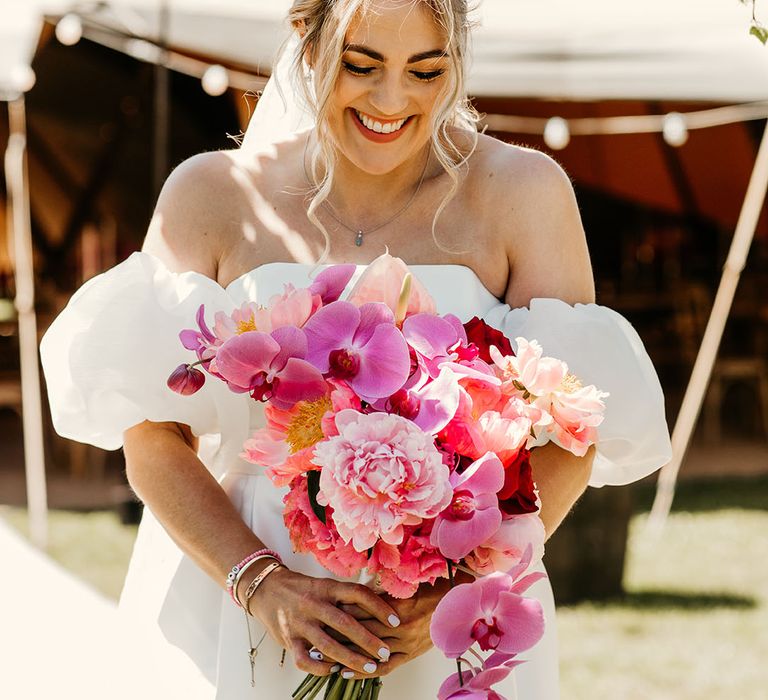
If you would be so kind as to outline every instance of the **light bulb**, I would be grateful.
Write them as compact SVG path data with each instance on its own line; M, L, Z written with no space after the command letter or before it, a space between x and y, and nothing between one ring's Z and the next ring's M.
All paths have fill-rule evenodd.
M549 119L545 126L543 137L547 146L554 150L560 150L565 148L570 142L570 132L568 124L565 119L556 116Z
M666 143L674 147L679 147L686 143L688 139L688 130L685 118L681 113L675 112L670 112L663 118L663 137Z
M67 46L71 46L77 44L81 38L83 30L82 23L79 16L73 13L68 13L61 18L56 25L55 34L59 42Z
M36 76L34 71L29 65L23 64L18 64L12 68L10 75L12 86L21 93L25 93L32 89L36 81Z
M229 76L227 71L223 66L214 64L208 67L202 77L202 86L206 93L212 96L219 96L225 93L229 86Z

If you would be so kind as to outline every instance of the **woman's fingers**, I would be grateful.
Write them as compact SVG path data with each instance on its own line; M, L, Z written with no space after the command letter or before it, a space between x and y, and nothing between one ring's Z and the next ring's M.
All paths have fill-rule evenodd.
M306 637L311 641L315 648L321 652L326 660L337 662L347 669L352 669L363 677L370 676L378 670L378 663L373 660L360 650L346 645L336 640L319 627L308 631Z
M326 661L319 661L314 659L310 653L311 644L306 639L294 638L290 640L290 648L294 658L294 663L299 670L318 676L328 675L333 672L333 667L338 666L337 662L326 657Z
M373 659L384 661L388 659L390 654L389 646L380 638L368 630L365 626L343 611L333 605L327 605L318 610L317 617L326 627L337 632L353 644L358 646L366 653L370 655L369 662ZM337 643L333 638L329 634L329 639ZM341 662L345 663L342 659L335 657ZM374 672L365 670L366 674ZM360 670L364 670L363 666L359 666Z
M390 628L395 628L399 626L400 620L396 610L370 589L360 584L351 584L339 582L333 592L336 604L354 604Z

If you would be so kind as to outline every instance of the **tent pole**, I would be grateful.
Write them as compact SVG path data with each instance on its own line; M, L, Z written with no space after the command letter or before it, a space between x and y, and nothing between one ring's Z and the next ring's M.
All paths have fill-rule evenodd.
M9 119L9 137L5 160L6 179L10 202L9 223L13 231L15 283L16 289L15 305L18 317L22 394L22 413L30 538L40 550L46 550L48 535L47 512L47 495L44 457L37 328L34 300L34 282L33 253L30 226L30 207L27 186L26 157L26 121L24 96L8 101Z
M662 531L671 508L678 473L689 444L706 392L741 273L745 265L768 187L768 120L765 128L712 310L674 428L672 436L672 460L662 468L658 479L656 495L648 522L648 530L658 536Z

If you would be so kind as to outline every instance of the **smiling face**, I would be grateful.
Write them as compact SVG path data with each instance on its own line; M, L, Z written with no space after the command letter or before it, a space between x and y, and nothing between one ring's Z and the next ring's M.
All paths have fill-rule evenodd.
M371 174L386 174L414 159L420 167L422 150L432 137L434 115L439 108L451 67L450 59L445 55L447 39L424 3L412 0L375 0L357 15L348 28L341 60L341 68L327 112L328 124L341 155L362 170Z

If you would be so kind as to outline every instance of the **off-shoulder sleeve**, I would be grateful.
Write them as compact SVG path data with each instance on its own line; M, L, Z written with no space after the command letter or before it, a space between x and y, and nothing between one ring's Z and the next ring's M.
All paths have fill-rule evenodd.
M44 335L40 348L54 427L61 436L107 449L116 449L122 446L122 431L145 420L187 423L195 435L221 432L219 416L225 415L239 398L227 390L222 382L208 380L198 394L181 397L166 386L167 375L181 363L193 361L196 357L181 345L178 335L181 329L195 327L195 315L200 303L211 309L230 311L233 304L225 291L213 280L194 272L173 274L157 259L145 253L135 253L127 260L84 284L75 294Z
M504 303L494 307L485 316L486 322L500 330L512 340L517 337L538 340L546 354L563 360L584 384L592 384L611 394L606 400L605 420L599 428L599 439L590 481L590 486L621 485L640 479L667 463L671 458L671 448L665 414L663 394L654 368L637 333L628 321L611 309L594 304L569 305L557 299L533 299L529 308L512 309Z

